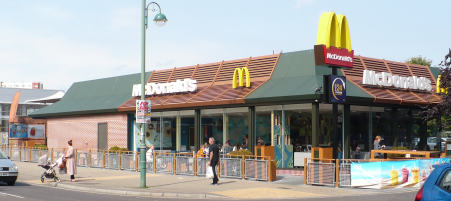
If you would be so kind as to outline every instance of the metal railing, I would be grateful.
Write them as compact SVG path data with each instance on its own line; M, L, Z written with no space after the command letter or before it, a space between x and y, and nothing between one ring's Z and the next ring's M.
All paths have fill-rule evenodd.
M183 175L193 175L194 177L195 162L194 164L195 159L192 155L186 154L177 154L176 157L176 174Z
M182 153L154 152L150 157L146 155L146 171L150 173L161 173L182 175L205 176L209 159L206 157L199 157L190 153ZM216 171L219 177L223 177L243 179L262 180L268 181L269 170L269 161L262 157L248 156L239 156L221 155L220 162L216 167ZM101 168L134 171L139 171L139 152L112 152L96 150L75 150L75 157L76 165L80 167L95 168ZM11 147L0 145L0 150L14 161L33 162L37 162L41 156L47 154L51 161L55 161L65 153L65 149L60 148L50 149L45 149L17 147Z
M245 162L245 178L249 179L260 180L268 180L268 161L266 160L260 160L250 159L246 159Z
M221 158L220 161L220 175L221 177L238 178L242 178L242 158Z
M335 172L336 174L336 163L334 159L320 159L322 160L314 159L308 159L307 162L307 181L306 179L307 184L323 185L330 186L334 186L336 181L335 179L336 177Z

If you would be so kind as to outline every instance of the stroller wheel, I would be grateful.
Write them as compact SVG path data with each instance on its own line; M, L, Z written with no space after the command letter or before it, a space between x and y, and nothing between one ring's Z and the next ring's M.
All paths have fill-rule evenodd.
M41 176L41 180L40 178L42 184L43 182L44 184L44 176Z
M54 180L56 182L60 182L60 181L59 177L56 177L55 175Z

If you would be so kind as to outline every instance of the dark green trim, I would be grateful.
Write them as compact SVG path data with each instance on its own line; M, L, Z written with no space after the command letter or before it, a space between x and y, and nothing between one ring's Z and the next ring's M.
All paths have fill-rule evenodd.
M199 150L201 145L202 145L202 142L200 142L200 139L202 139L201 134L201 114L199 109L197 109L195 110L194 123L194 142L195 150Z
M248 149L255 154L254 152L254 148L256 143L256 137L255 130L256 122L255 114L256 116L255 106L252 106L248 107L248 123L249 121L248 130Z
M312 103L312 147L316 147L319 146L320 127L319 112L319 103Z

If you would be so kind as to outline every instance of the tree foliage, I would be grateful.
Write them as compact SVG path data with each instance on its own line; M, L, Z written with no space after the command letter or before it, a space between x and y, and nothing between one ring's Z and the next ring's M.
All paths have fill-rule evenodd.
M419 56L415 56L417 57L412 57L408 60L406 62L411 64L415 64L427 66L431 66L432 62L432 60L430 60L425 57Z
M445 55L445 58L440 64L441 79L440 80L439 87L445 89L446 93L440 93L439 96L441 96L441 102L437 104L431 104L425 107L423 111L422 110L421 115L424 121L428 121L440 117L442 117L441 125L438 125L438 130L441 131L445 127L451 124L451 117L450 119L451 111L451 66L450 68L451 62L451 49L449 49L449 53Z

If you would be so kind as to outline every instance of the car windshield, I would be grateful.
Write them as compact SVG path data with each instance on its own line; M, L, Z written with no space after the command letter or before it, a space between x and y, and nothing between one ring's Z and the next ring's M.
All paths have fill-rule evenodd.
M7 159L6 155L2 152L0 150L0 159Z

